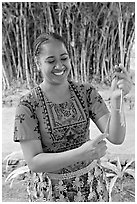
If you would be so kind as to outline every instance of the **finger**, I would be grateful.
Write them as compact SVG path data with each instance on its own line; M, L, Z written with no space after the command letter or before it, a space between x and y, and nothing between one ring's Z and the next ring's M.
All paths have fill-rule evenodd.
M122 78L123 79L119 79L117 82L117 86L118 85L125 82L126 81Z
M129 80L128 74L127 76L125 73L121 72L114 72L112 76L112 82L115 78L115 80L122 79L126 79L124 80L128 79Z
M107 147L105 146L101 148L97 151L97 153L99 158L103 157L106 153Z
M96 148L100 148L98 149L100 150L104 148L106 148L106 141L103 140L99 142L96 146Z
M119 66L120 70L124 72L125 70L125 68L123 64L121 63L117 66Z
M124 73L127 77L129 74L123 65L124 64L118 64L120 65L115 65L114 69L113 78L116 77L115 74L116 73Z
M119 79L123 79L128 80L128 76L124 73L119 72L115 72L115 75L114 76Z
M121 63L120 62L119 66L121 69L125 69L123 64Z
M118 80L114 79L111 84L111 91L113 92L117 87L117 81Z
M122 88L126 89L130 89L131 88L131 84L128 80L126 81L122 79L123 80L119 80L117 83L117 85L121 90L121 88L124 89Z
M122 73L128 74L128 73L125 68L123 64L120 63L119 65L120 69L124 72Z
M118 79L117 86L124 84L125 80L124 82L124 79L120 79L119 81Z
M122 71L120 67L117 65L115 65L114 72L121 72Z
M107 149L107 146L103 146L105 147L100 148L99 152L101 153L99 154L103 154L106 153Z
M118 88L123 89L127 89L131 87L129 83L122 82L118 82L120 83L117 83Z
M100 156L100 158L105 156L106 155L106 151L104 151Z
M93 141L93 145L95 146L101 141L104 139L104 134L100 134L100 135L96 137Z
M127 95L130 91L131 90L131 86L130 86L126 84L127 85L121 84L119 85L119 89L123 90L123 96Z
M112 75L112 81L115 77L116 79L116 74L115 76L116 72L120 72L121 72L121 71L118 65L115 65Z

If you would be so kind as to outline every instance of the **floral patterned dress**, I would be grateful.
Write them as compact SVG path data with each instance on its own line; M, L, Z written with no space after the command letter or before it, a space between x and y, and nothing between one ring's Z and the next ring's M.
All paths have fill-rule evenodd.
M85 85L72 82L69 82L69 87L71 95L69 100L63 103L57 104L50 101L43 92L39 85L30 92L21 98L16 111L15 122L14 141L17 142L25 140L41 140L44 153L56 153L65 151L80 147L80 146L91 138L89 130L90 120L91 119L95 122L104 115L109 113L106 105L101 97L92 85L87 84ZM49 201L56 202L60 201L71 202L89 202L108 201L108 194L105 174L99 162L95 161L91 162L84 161L82 162L78 162L65 168L64 168L52 173L55 175L69 175L66 177L57 179L46 172L42 173L35 173L30 171L30 177L27 188L30 201ZM81 169L85 169L83 173L81 173Z

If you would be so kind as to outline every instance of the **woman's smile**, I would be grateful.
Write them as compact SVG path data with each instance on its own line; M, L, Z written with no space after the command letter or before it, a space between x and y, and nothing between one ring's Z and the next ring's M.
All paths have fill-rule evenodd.
M64 66L63 65L61 69L59 69L56 67L54 67L54 69L52 71L53 74L57 76L63 76L64 75L66 71L66 67Z
M45 83L53 84L57 85L58 84L66 84L68 75L71 69L71 65L68 53L64 44L59 41L55 40L51 40L49 43L45 44L44 44L40 47L42 48L41 53L39 56L40 67L44 78Z

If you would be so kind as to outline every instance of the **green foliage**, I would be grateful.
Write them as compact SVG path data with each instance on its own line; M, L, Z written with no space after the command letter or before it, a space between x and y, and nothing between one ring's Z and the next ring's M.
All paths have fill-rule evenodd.
M12 188L13 183L15 180L16 179L21 175L22 175L26 176L26 172L27 173L30 171L28 167L29 166L24 166L20 167L12 171L8 176L5 181L6 182L10 182L10 188Z
M33 59L33 43L38 35L43 32L54 31L62 35L66 40L68 44L68 49L71 54L72 66L72 71L71 76L74 80L84 82L91 80L91 72L94 75L100 76L100 81L104 82L107 76L110 82L110 74L113 70L113 65L120 62L119 32L118 31L118 16L121 15L123 26L122 32L124 37L122 41L125 55L124 56L124 63L126 68L129 69L130 63L130 52L134 43L135 25L135 2L121 2L121 11L118 2L2 2L2 19L3 55L2 59L3 65L3 85L4 89L9 88L13 79L16 80L20 80L23 84L25 80L29 88L33 84L39 83L39 73Z
M10 188L12 188L13 182L19 178L21 176L26 179L28 178L27 174L30 175L28 174L30 170L29 169L27 165L26 164L25 160L23 159L23 155L22 151L16 151L18 152L13 152L5 157L3 161L6 162L6 172L7 172L11 171L10 172L5 181L5 182L9 182L10 184Z
M125 177L125 176L129 175L133 177L135 180L135 169L131 168L132 163L133 165L134 159L132 159L124 164L120 163L120 160L118 156L117 161L114 165L113 163L108 161L106 162L101 161L101 166L105 169L106 173L106 177L111 181L108 181L109 197L110 200L108 201L112 201L112 192L114 187L117 182L120 182L120 186L121 192L122 195L123 187L123 181ZM14 161L16 161L16 168L10 172L5 181L6 182L10 183L10 188L12 188L13 184L13 182L18 181L16 180L23 181L18 179L22 177L26 180L29 179L29 171L30 171L23 158L23 155L21 151L18 152L14 152L10 154L5 157L4 161L6 161L6 171L9 172L8 170L10 165L14 164ZM127 190L128 194L129 192L134 198L134 192ZM17 165L17 160L19 164L20 162L20 165Z
M128 162L127 162L125 166L122 166L122 164L120 162L119 156L117 159L117 163L115 164L111 164L113 163L106 161L108 162L101 162L101 165L105 168L107 173L106 174L107 178L110 178L109 189L109 195L110 201L112 201L112 197L111 194L114 186L118 179L120 180L121 184L121 192L123 191L123 187L122 182L124 178L125 175L127 174L131 176L135 179L135 170L131 168L131 165L134 161L134 159L132 159ZM109 170L110 172L107 171Z
M6 169L7 173L10 166L11 165L15 164L16 166L17 164L18 163L22 160L24 160L23 157L22 151L16 151L18 152L13 152L9 154L4 158L3 162L6 162Z

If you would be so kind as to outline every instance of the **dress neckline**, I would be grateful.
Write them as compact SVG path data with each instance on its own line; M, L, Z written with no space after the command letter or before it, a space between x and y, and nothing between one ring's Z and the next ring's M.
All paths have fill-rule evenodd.
M52 101L48 98L46 94L42 89L40 85L38 85L39 88L42 93L44 98L46 101L47 102L54 105L60 105L58 106L69 103L72 99L74 97L73 92L73 90L70 83L69 84L70 98L69 99L65 101L60 103L56 103Z

